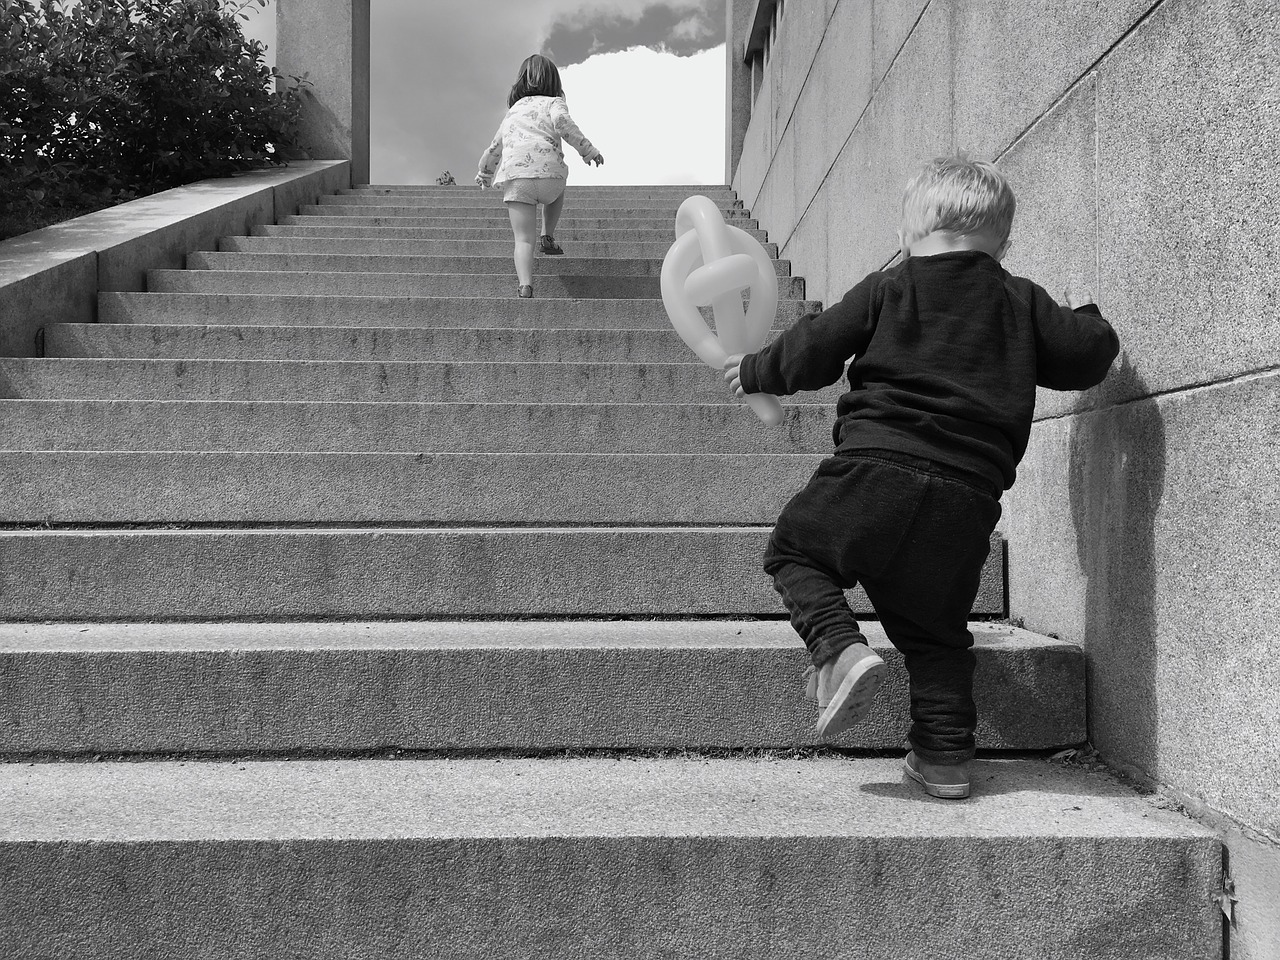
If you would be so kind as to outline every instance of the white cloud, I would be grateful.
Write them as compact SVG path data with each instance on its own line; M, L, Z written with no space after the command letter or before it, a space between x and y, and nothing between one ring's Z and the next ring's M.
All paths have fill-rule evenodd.
M606 164L588 169L567 149L571 184L722 183L724 179L724 107L725 49L722 45L685 58L644 48L595 56L561 71L571 114L585 134L605 154Z

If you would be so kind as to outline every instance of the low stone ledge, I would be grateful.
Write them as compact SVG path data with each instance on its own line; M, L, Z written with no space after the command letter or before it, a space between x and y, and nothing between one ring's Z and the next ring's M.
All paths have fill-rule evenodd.
M50 322L94 322L98 291L143 291L149 269L184 266L186 255L197 250L215 250L220 236L250 233L254 226L278 222L323 195L350 185L350 161L294 161L284 168L249 171L232 177L197 182L112 207L0 242L0 356L38 356L38 332Z

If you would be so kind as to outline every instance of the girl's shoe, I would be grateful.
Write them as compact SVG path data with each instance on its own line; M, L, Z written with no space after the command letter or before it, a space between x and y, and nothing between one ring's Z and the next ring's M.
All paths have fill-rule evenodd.
M865 643L853 643L812 675L809 685L821 711L816 728L819 737L832 737L852 727L863 720L869 712L875 695L887 672L885 662Z
M929 764L919 760L913 752L908 752L904 762L904 771L907 776L921 785L929 796L942 799L963 799L970 796L970 782L968 765L963 763L951 765Z
M527 299L533 298L533 289L532 285L518 285L518 298Z
M546 255L556 256L563 255L563 249L557 244L552 236L548 235L541 235L539 238L539 248L540 252Z

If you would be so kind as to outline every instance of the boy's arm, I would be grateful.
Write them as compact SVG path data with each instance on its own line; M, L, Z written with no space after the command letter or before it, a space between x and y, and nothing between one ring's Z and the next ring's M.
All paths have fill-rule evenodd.
M1060 306L1042 290L1037 288L1036 318L1037 384L1054 390L1082 390L1096 385L1103 380L1119 350L1119 341L1114 329L1102 316L1089 291L1078 294L1069 288L1066 293L1067 307Z
M846 360L864 351L874 331L878 284L874 273L849 290L838 303L821 312L807 314L765 348L741 358L738 377L744 393L792 394L802 390L816 390L836 382L844 372Z
M601 153L583 134L571 117L563 100L557 99L551 103L550 114L556 133L577 150L583 161L589 163L598 156L602 157Z

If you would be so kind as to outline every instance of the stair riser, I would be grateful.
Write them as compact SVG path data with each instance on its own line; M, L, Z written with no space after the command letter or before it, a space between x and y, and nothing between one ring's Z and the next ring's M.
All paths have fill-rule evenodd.
M644 196L683 197L695 194L736 199L736 191L728 184L672 184L608 185L580 184L575 182L568 185L574 196L618 196L628 198ZM339 190L339 194L371 194L384 193L417 196L457 196L490 197L496 195L488 190L483 190L469 180L447 186L432 184L361 184L349 189Z
M250 453L177 451L0 452L0 473L6 476L6 495L0 502L0 524L73 524L87 526L120 524L317 525L525 525L772 524L787 501L805 484L821 458L813 455L709 456L705 455L465 454Z
M504 235L511 238L511 221L500 216L442 216L399 214L380 214L375 207L366 207L346 215L335 207L318 207L309 214L284 218L286 227L409 228L432 229L439 233L433 239L498 239ZM616 216L566 216L556 228L556 238L560 241L574 241L578 239L629 239L633 241L676 241L675 219ZM758 221L733 217L732 225L751 234L763 242L765 238ZM476 232L482 232L480 237L470 236Z
M433 200L414 200L359 197L324 197L319 203L299 206L298 215L347 216L439 216L463 218L491 218L509 222L509 211L499 199L443 203ZM581 218L616 219L648 218L673 224L680 206L676 201L638 199L634 201L598 200L567 204L559 222L565 222ZM721 202L716 204L721 216L727 220L750 216L737 202ZM542 222L540 215L537 222L540 229Z
M382 206L413 210L428 209L467 211L466 216L472 211L486 212L497 211L505 216L507 208L499 190L491 194L487 192L477 197L446 196L365 194L346 193L332 196L322 196L314 206ZM567 196L563 215L568 216L577 211L605 210L612 211L656 211L674 218L684 198L674 196L664 197L629 197L590 195L585 196L571 193ZM709 197L723 213L741 211L743 206L740 200L718 197Z
M831 446L831 410L818 406L791 407L781 428L765 428L750 411L736 405L616 405L467 403L334 403L86 401L0 401L0 450L167 450L436 452L674 454L826 454Z
M15 881L0 888L0 930L16 956L95 960L135 955L140 943L152 948L147 955L225 960L271 960L282 957L359 960L422 956L491 960L496 957L764 957L793 960L831 955L833 944L874 944L859 957L1073 960L1203 960L1220 934L1208 909L1222 854L1210 838L1046 838L585 836L581 837L176 840L0 843L0 870ZM1123 928L1117 930L1116 903L1126 903Z
M734 403L720 374L699 363L672 364L419 363L174 360L41 360L0 358L0 399L257 400L448 402L479 403L494 399L519 403ZM789 399L791 405L834 403L840 392L837 387Z
M209 270L153 270L148 273L148 290L162 292L340 295L354 296L365 295L435 297L494 297L515 294L516 276L513 268L504 276L439 275L399 273L365 274L360 273L219 271ZM535 296L547 299L661 299L659 277L605 276L580 276L575 274L540 276L534 286ZM778 278L779 299L804 299L804 284L802 278Z
M509 277L515 270L509 249L506 256L490 257L432 257L360 255L353 251L343 254L202 252L190 254L187 259L187 268L240 271L338 272L349 273L386 273L498 275ZM601 277L632 276L660 278L663 262L662 258L635 258L617 259L539 256L534 259L534 277L567 275ZM790 261L775 261L773 265L776 276L789 277Z
M254 236L300 236L459 241L512 242L511 227L440 227L437 222L423 218L395 218L385 221L356 221L352 218L286 217L281 225L253 227ZM675 240L673 229L632 229L616 227L616 220L602 230L582 227L558 229L557 240L563 245L570 242L626 242L663 243L669 247ZM769 239L764 230L741 223L736 225L762 244Z
M391 361L464 361L483 358L508 362L589 362L677 363L691 360L690 350L673 330L562 330L430 328L295 327L159 325L94 323L90 324L56 324L45 327L45 357L93 359L102 357L272 360Z
M578 646L562 648L519 645L525 624L404 624L405 641L398 645L366 646L369 630L346 624L351 640L344 646L326 645L345 625L301 624L290 629L315 632L317 642L300 649L232 646L182 650L182 626L170 627L178 643L146 649L58 650L52 627L33 626L32 649L0 651L0 754L307 754L352 755L380 750L553 752L570 749L786 748L820 743L813 730L817 707L802 695L801 677L809 658L787 624L715 621L695 625L702 633L721 632L719 645L687 646L674 638L655 647ZM1065 643L1015 649L983 641L995 631L975 623L977 737L985 749L1043 749L1084 741L1082 651ZM871 621L865 629L889 668L868 719L832 743L846 747L897 749L909 727L907 679L901 656ZM766 644L737 645L738 634L763 634L768 627ZM272 642L271 625L257 625L264 645ZM591 629L589 621L562 626ZM140 630L157 635L157 624Z
M428 240L403 240L368 238L331 239L322 237L292 236L287 232L307 228L276 227L273 236L231 237L219 240L219 249L229 252L376 255L469 258L474 257L511 259L514 247L510 238L488 241ZM535 256L535 272L545 265L594 258L615 260L636 259L663 260L672 243L668 240L646 243L622 241L604 242L577 241L564 259ZM769 243L764 245L767 256L776 260L778 256L777 245Z
M224 531L132 531L0 533L0 569L5 570L5 590L0 595L0 620L388 620L442 617L777 616L782 606L760 566L768 532L767 528L642 528ZM974 616L1003 616L1003 549L997 549L985 567ZM854 590L850 600L855 611L870 612L864 595Z
M654 300L615 300L607 303L553 299L518 300L513 291L496 298L418 298L366 296L349 297L204 294L108 293L99 294L99 322L108 323L231 325L255 324L286 326L413 328L559 329L564 330L624 329L672 329L662 303ZM821 308L818 302L782 300L776 312L775 329L789 326L804 313Z
M440 221L441 225L455 224L480 225L501 225L511 229L509 213L501 208L473 209L426 206L354 205L308 205L299 207L296 218L322 217L328 219L419 219ZM585 227L601 229L621 229L627 227L670 230L674 238L676 208L646 208L624 207L585 207L566 212L557 224L555 235L559 236L562 231ZM723 219L730 224L745 229L749 223L753 228L758 225L747 210L732 209L719 211ZM540 220L536 228L542 230Z
M230 237L219 240L219 249L228 252L369 255L462 258L498 258L510 260L513 254L513 244L510 238L488 241L412 240L379 239L374 237L335 239L321 237L291 236L285 231L305 228L277 227L274 236ZM642 259L663 260L671 246L671 240L646 243L624 241L602 242L576 241L565 258L535 257L535 272L544 265L594 258L613 260ZM777 244L764 244L766 254L775 261L778 256Z

